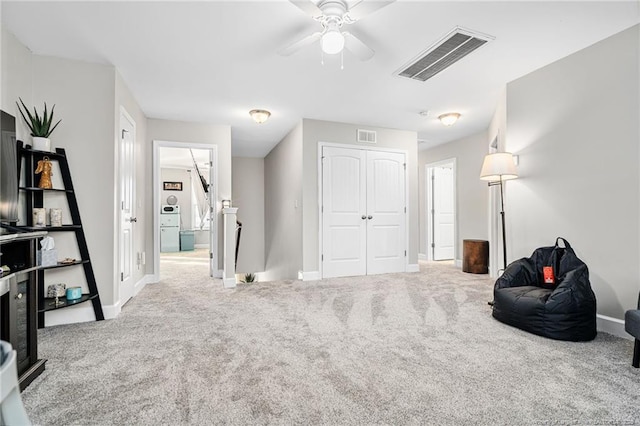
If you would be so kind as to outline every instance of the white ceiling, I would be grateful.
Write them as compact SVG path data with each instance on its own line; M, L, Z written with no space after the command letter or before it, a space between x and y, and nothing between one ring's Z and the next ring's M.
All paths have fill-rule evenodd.
M232 1L169 2L165 1L17 2L1 1L3 25L35 53L115 65L148 117L231 125L234 156L264 157L303 117L417 131L422 148L448 142L487 128L499 97L508 82L640 22L639 2L517 1L397 1L351 25L348 29L377 52L373 59L362 63L345 51L343 71L337 57L326 57L323 67L318 43L286 58L275 53L278 49L319 29L319 25L288 1ZM496 38L425 83L393 76L394 72L458 25ZM463 116L455 126L446 129L435 119L440 113L457 110ZM247 113L255 107L271 110L272 118L262 126L254 123ZM417 114L423 110L431 111L427 118Z

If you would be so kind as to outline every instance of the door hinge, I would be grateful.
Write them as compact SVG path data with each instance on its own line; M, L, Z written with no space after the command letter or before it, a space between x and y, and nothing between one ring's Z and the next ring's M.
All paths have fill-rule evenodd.
M324 255L322 253L321 257L321 261L325 260L324 259Z
M404 170L406 170L406 163L403 163Z
M435 243L432 243L431 246L433 248L435 248Z
M125 133L129 132L125 129L122 129L122 134L121 138L124 139L125 135Z
M407 252L405 249L404 254L405 258L407 256Z
M124 275L121 271L121 281L125 280L124 279Z
M213 254L211 251L209 254L210 259L213 259Z
M406 205L404 208L404 213L408 212L407 211Z

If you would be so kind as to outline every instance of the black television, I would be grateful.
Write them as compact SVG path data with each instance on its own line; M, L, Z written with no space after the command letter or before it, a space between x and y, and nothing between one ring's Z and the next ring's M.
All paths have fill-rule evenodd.
M0 111L0 223L4 225L15 225L19 219L18 189L19 185L18 176L18 159L16 135L15 117L3 111Z

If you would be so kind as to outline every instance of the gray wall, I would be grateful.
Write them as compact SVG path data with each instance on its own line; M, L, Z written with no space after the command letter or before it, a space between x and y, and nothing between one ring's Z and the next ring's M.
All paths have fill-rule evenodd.
M507 150L520 155L520 178L510 182L507 195L508 243L512 258L528 256L535 247L552 244L557 236L566 237L573 245L577 253L589 266L591 281L597 296L599 313L622 319L624 310L636 307L640 287L639 260L639 204L640 198L639 165L639 34L636 26L510 83L507 88Z
M462 239L488 239L488 210L489 190L486 183L479 179L480 171L484 157L487 153L489 144L487 132L481 132L471 136L419 152L419 179L420 237L420 253L427 255L427 218L426 213L427 191L425 171L425 165L453 158L456 159L456 213L457 218L456 239L456 260L462 260Z
M114 203L115 198L114 119L115 70L111 67L51 57L34 55L11 34L3 31L2 44L2 108L15 116L20 117L15 103L20 96L28 106L36 105L40 110L43 100L50 106L56 104L55 115L63 120L51 137L53 147L62 147L67 150L69 163L98 287L103 305L115 305L118 296L115 284L116 273ZM75 257L77 253L75 243L61 234L57 234L59 257ZM22 118L17 118L17 137L30 145L31 138ZM55 280L65 281L73 272L51 274ZM47 323L51 316L62 316L57 312L48 313ZM72 308L60 312L67 316Z
M304 272L319 272L319 228L318 205L318 142L324 142L359 145L374 149L378 147L407 150L408 189L409 196L408 251L408 264L417 264L419 224L418 189L417 132L407 131L308 119L303 119L303 140L304 144L303 163L304 174L303 199L303 249L304 257L303 268ZM356 133L358 128L377 131L378 144L365 144L356 142Z
M265 280L296 279L298 271L302 268L303 239L302 190L303 167L302 162L302 123L300 123L264 158L265 212L265 272L261 278Z
M231 195L231 130L230 126L156 119L147 119L147 142L151 147L154 140L188 143L210 144L217 146L218 166L217 174L218 184L218 208L222 199L230 199ZM222 214L219 209L217 217L218 223L218 266L221 270L223 266L222 260L223 244ZM147 230L147 246L152 248L154 234L152 218ZM152 181L153 171L153 159L148 157L146 171L148 178ZM146 191L145 203L149 206L149 212L153 207L153 191ZM147 263L152 265L154 261L153 256L153 249L147 252Z
M234 207L238 207L237 219L242 223L242 229L239 249L237 269L238 273L251 273L265 271L265 187L264 182L265 172L264 168L265 160L261 158L252 158L232 157L232 198Z

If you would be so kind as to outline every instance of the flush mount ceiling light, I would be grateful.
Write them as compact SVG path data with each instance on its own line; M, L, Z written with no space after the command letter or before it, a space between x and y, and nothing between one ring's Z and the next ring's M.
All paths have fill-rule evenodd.
M456 123L456 121L460 118L461 114L453 112L452 113L448 113L440 115L438 118L444 126L451 126Z
M250 115L256 123L261 124L267 121L271 114L269 111L261 109L254 109L249 112Z

